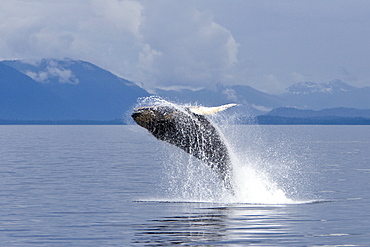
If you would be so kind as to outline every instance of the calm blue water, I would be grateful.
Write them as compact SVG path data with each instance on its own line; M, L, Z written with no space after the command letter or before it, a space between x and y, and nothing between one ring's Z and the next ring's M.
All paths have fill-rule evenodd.
M370 246L370 126L221 126L234 156L236 196L228 195L209 169L176 148L158 141L138 126L0 126L0 246L159 246L177 244L189 245L240 246Z

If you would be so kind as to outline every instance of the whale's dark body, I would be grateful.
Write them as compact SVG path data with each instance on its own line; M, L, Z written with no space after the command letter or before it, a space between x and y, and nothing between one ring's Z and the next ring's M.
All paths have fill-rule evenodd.
M224 182L226 188L232 189L231 182L231 163L229 154L227 148L218 131L205 116L194 113L187 108L181 110L175 107L166 105L160 106L142 107L134 110L132 117L137 124L145 128L159 140L165 141L178 147L209 165Z

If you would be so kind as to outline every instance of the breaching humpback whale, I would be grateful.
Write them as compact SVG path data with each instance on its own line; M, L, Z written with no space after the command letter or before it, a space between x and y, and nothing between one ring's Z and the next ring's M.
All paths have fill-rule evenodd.
M217 107L188 107L180 108L173 105L158 105L133 109L132 117L137 124L146 129L158 139L174 145L209 165L224 182L226 188L232 190L231 177L232 170L230 157L227 148L218 131L206 116L226 109L236 105L237 104L229 104Z

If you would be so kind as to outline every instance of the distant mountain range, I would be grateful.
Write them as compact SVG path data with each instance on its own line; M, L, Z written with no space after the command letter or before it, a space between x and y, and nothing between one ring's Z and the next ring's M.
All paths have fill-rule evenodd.
M312 110L303 110L295 108L285 107L280 108L276 108L265 115L275 116L297 118L313 118L337 117L354 118L358 117L365 118L370 118L370 109L366 109L344 108L337 108L325 109L316 111Z
M348 85L348 84L339 80L335 80L328 83L323 83L321 84L309 82L299 83L287 88L285 93L279 96L283 99L291 106L304 109L311 109L318 110L328 108L345 107L349 108L370 109L370 87L366 87L360 88Z
M257 119L260 124L348 124L352 125L357 124L363 124L370 125L370 109L341 108L337 108L325 109L316 111L312 110L304 110L295 108L287 107L283 107L281 108L277 108L264 115L257 116Z
M248 106L256 114L263 114L275 108L288 106L303 109L321 110L327 108L345 107L349 108L370 109L370 87L357 88L339 80L335 80L328 83L320 83L307 82L299 83L287 88L284 93L277 95L266 94L251 87L239 85L235 86L226 86L218 85L215 90L204 89L196 91L186 90L173 90L169 91L157 90L158 94L173 100L195 102L200 101L212 105L219 103L234 102Z
M8 61L0 62L0 95L1 99L0 112L0 119L39 120L58 120L73 119L96 120L110 120L118 118L122 118L126 111L133 107L138 97L150 96L148 92L131 82L116 76L115 75L92 64L84 61L44 59L36 62Z
M126 113L130 112L139 97L145 97L150 95L149 93L134 83L119 77L89 62L67 59L62 60L50 59L43 59L38 61L25 61L17 60L0 62L0 119L5 123L10 120L39 122L40 121L64 121L64 123L80 123L76 120L89 120L91 124L103 121L110 123L115 123L120 121ZM368 114L364 117L363 112L358 116L360 110L350 108L370 109L370 87L360 88L352 86L339 80L321 84L310 82L299 83L287 88L284 94L273 95L262 92L248 86L238 85L231 86L219 85L212 89L190 90L186 89L178 90L156 90L156 94L166 99L180 103L187 103L213 106L233 102L240 104L239 112L243 111L246 115L253 116L263 115L267 118L300 118L296 115L303 114L305 119L328 116L334 111L341 112L331 117L344 117L339 115L346 111L346 118L351 117L370 118ZM322 110L326 108L337 108L334 110ZM303 112L297 109L313 110Z

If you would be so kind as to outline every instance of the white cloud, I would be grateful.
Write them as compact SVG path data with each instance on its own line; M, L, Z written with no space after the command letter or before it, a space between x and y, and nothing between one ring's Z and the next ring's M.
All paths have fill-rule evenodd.
M289 74L291 75L290 76L292 77L293 81L297 83L300 82L305 82L306 80L305 76L297 72L293 72Z
M32 71L26 71L25 73L30 77L36 81L38 82L45 83L50 83L51 79L55 79L60 83L78 84L79 82L78 78L74 75L72 71L68 69L66 69L58 65L55 61L52 60L48 62L48 63L45 70L36 72Z
M238 45L229 30L214 21L212 13L208 11L201 11L194 6L189 2L167 1L156 1L146 5L144 10L145 20L142 26L143 39L142 42L150 45L156 54L151 63L152 73L146 74L140 79L147 85L167 87L173 85L180 85L190 87L209 86L221 82L230 75L233 68L238 62L237 56L238 50Z
M285 87L303 79L318 82L331 81L336 74L363 86L369 83L370 73L367 66L370 62L369 16L367 11L370 5L368 1L352 1L329 0L324 3L306 0L298 1L251 1L237 0L233 1L203 0L176 1L172 0L69 0L61 1L39 0L14 0L1 2L0 15L0 59L14 59L69 58L86 60L113 72L128 79L140 82L148 89L159 86L164 87L183 86L189 88L210 87L216 83L235 84L246 84L265 91L281 90ZM344 72L337 71L342 67L351 72L350 76Z
M268 108L264 106L256 105L252 104L251 106L255 109L256 109L263 112L268 112L272 110L274 108Z
M222 92L225 96L226 94L227 99L233 101L235 101L235 103L238 99L237 95L235 91L236 90L230 89L232 88L228 88L222 91Z
M262 76L263 80L263 83L260 85L263 90L264 91L269 93L278 92L280 93L282 89L282 83L280 79L279 79L277 75L269 74L270 75L266 75Z
M142 6L139 2L127 0L121 1L116 0L66 1L49 1L31 0L27 1L16 0L3 2L0 11L0 34L0 53L3 59L12 59L19 58L23 59L56 58L68 57L87 60L111 70L116 70L126 63L133 67L133 63L137 62L138 54L142 48L139 29L142 19Z
M164 86L181 85L189 87L209 86L232 77L231 70L238 62L238 44L229 30L215 21L212 12L199 10L192 2L164 1L105 0L73 1L65 1L15 0L5 2L0 11L0 23L4 23L0 28L0 53L3 59L11 59L66 58L87 60L131 80L142 82L148 89L158 86Z
M116 32L127 32L134 35L135 37L139 38L141 34L139 30L142 20L142 16L141 14L143 7L139 2L126 0L127 1L107 0L93 0L92 4L95 16L92 19L94 24L98 23L106 29L110 29Z

